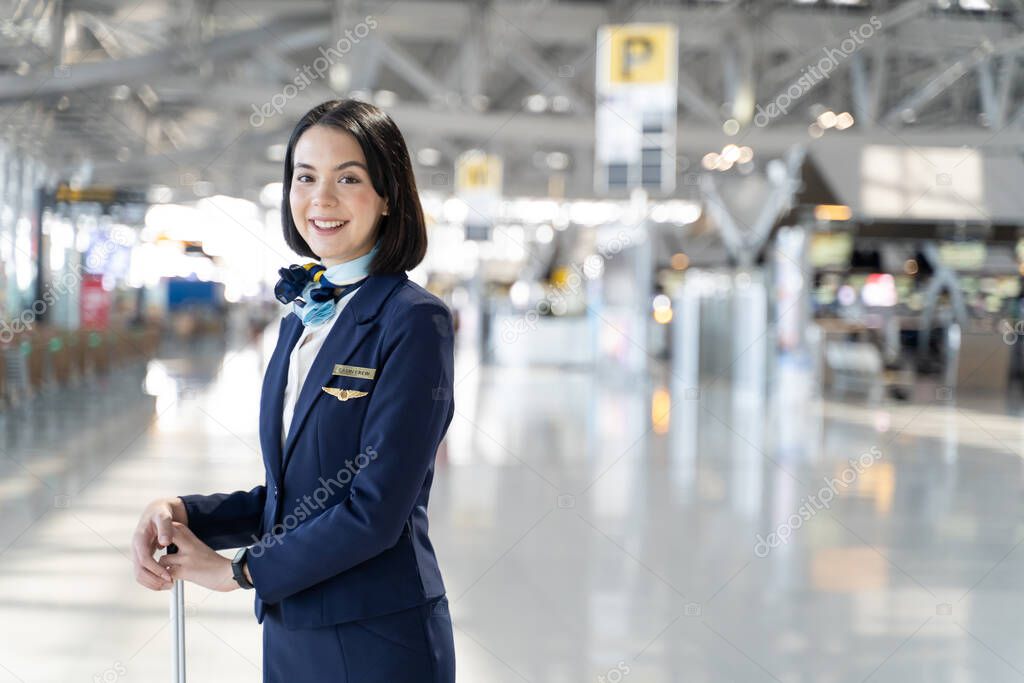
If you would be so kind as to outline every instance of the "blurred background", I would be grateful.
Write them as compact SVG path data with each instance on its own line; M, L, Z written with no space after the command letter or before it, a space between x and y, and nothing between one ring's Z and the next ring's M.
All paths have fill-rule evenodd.
M156 497L246 489L264 480L257 430L259 388L284 308L271 295L278 268L296 262L279 228L283 153L292 126L314 104L344 96L372 102L391 114L407 138L429 227L427 259L408 275L448 303L457 320L455 419L437 455L430 526L452 604L460 681L780 681L1018 681L1024 679L1022 410L1024 327L1024 3L1019 0L488 0L484 1L22 0L0 5L0 681L158 681L170 676L168 594L143 590L131 576L129 541L142 507ZM187 586L189 674L197 681L259 680L262 643L249 592L215 593Z

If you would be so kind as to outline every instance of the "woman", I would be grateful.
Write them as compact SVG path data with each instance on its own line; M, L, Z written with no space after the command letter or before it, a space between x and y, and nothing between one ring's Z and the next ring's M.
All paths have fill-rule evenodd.
M144 510L133 539L136 580L152 590L167 590L177 578L215 590L254 589L256 617L263 624L264 682L454 682L454 646L445 591L428 533L427 508L436 451L453 417L453 333L450 312L440 300L409 280L404 272L420 263L426 251L426 231L407 148L398 128L387 114L365 102L329 101L310 110L292 131L285 157L282 221L285 239L295 252L321 261L282 269L275 295L293 308L281 321L279 338L264 379L260 405L260 436L267 483L246 491L155 500ZM179 552L154 560L154 552L172 542ZM241 547L233 562L214 551Z

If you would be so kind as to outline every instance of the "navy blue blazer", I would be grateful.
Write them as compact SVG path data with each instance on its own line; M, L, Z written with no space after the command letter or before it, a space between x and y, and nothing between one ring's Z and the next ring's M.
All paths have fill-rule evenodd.
M214 550L249 546L249 568L255 588L255 614L262 624L266 604L279 603L285 626L292 629L327 625L380 615L419 605L446 592L428 533L427 506L433 475L435 453L453 417L453 330L451 313L443 302L401 274L371 275L349 300L325 340L300 391L283 452L281 446L283 398L290 354L304 326L293 312L282 319L278 341L266 371L260 405L260 436L267 482L248 491L183 496L190 529Z

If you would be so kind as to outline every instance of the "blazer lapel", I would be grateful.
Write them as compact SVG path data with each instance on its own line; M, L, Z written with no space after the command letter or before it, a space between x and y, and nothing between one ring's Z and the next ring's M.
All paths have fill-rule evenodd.
M262 448L272 475L272 481L279 482L283 471L282 466L281 439L283 403L291 352L301 333L303 327L299 318L292 313L282 319L277 344L268 364L261 396L260 415L260 429Z
M331 378L334 365L347 363L368 333L383 303L397 286L407 279L405 272L398 274L371 275L348 302L328 334L309 371L298 397L285 446L281 471L286 469L297 438L313 405L324 393L321 389Z

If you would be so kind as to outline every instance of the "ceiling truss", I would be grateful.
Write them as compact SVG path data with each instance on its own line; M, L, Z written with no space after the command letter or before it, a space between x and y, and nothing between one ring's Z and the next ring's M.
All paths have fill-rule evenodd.
M416 167L422 186L449 187L454 157L474 146L503 154L508 194L547 194L552 173L565 175L565 191L572 196L591 196L596 32L600 25L617 22L671 22L679 26L679 172L694 171L702 155L741 140L765 158L780 155L795 143L810 142L808 127L823 109L852 112L857 125L843 132L829 131L816 145L841 137L844 142L1024 147L1024 0L1003 1L991 12L960 11L936 0L890 0L840 7L827 2L697 0L669 2L378 0L219 1L121 3L110 0L16 1L0 22L0 135L21 150L42 157L66 178L87 162L93 169L93 182L108 185L167 185L187 198L190 182L205 179L219 192L249 197L281 174L275 154L298 116L320 101L353 93L385 105L402 128L414 152L429 147L440 151L440 164ZM803 88L784 114L757 126L755 113L786 96L814 64L850 44L851 31L862 36L855 50L838 58L829 74ZM567 153L571 165L565 170L545 167L544 158L552 150ZM722 132L730 118L740 125L735 137ZM327 71L316 70L329 53L337 56ZM301 89L290 87L303 72L307 77Z

